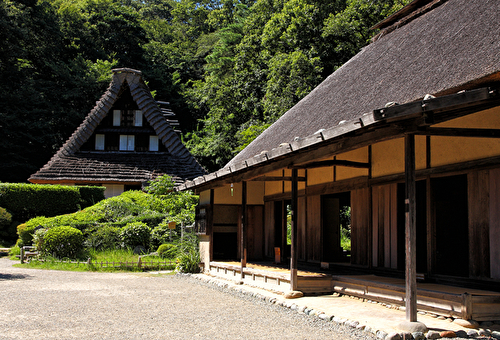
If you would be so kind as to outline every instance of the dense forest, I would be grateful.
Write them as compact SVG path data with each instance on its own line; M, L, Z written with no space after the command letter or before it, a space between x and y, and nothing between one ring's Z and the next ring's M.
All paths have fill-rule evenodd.
M195 157L210 171L219 169L255 137L363 47L375 33L369 28L410 1L407 0L105 0L0 0L0 182L25 182L30 175L43 166L78 126L107 88L113 68L127 67L141 70L157 100L169 101L181 124L182 138Z

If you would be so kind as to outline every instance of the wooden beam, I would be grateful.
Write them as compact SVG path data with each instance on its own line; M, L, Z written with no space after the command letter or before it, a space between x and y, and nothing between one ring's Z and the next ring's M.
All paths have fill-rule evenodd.
M491 90L488 88L480 88L457 94L446 95L425 101L416 101L404 104L374 110L373 113L375 120L385 120L389 121L398 120L402 118L407 118L411 116L416 116L443 111L444 110L461 109L472 107L477 107L479 104L495 98L496 92Z
M488 129L466 128L441 128L429 127L421 131L420 129L414 133L419 135L434 136L439 136L462 137L488 138L500 138L500 129Z
M406 131L404 127L392 125L385 128L367 132L358 136L354 136L343 138L319 145L314 149L306 148L301 149L296 153L289 153L277 158L235 173L229 173L220 178L196 185L196 190L206 190L245 180L250 180L261 176L272 171L307 162L316 159L324 158L332 155L349 151L366 146L381 141L402 137Z
M249 181L292 181L292 177L290 176L262 176L260 177L254 178ZM301 181L304 182L307 180L306 177L297 177L297 181Z
M411 107L406 107L400 113L401 109L386 108L382 110L388 110L382 120L365 129L361 128L325 141L308 145L265 161L234 172L221 173L214 174L221 177L215 179L211 178L207 183L197 183L193 189L204 190L222 186L229 183L256 178L276 170L302 164L317 159L328 157L360 148L379 142L402 137L407 133L417 133L417 126L427 125L425 116L432 112L435 124L500 105L500 96L486 88L431 99L431 101L419 102L423 110L418 109L413 112L415 103L409 103ZM388 117L396 118L398 124L388 124ZM187 189L193 188L188 185ZM393 110L398 112L390 112Z
M410 322L417 322L417 297L416 274L416 192L415 159L415 137L413 134L405 135L405 180L406 188L405 211L405 238L406 252L405 275L405 300L406 320Z
M291 212L291 249L290 276L291 274L290 280L291 290L293 291L297 290L298 284L297 273L298 269L297 263L298 257L297 240L298 206L298 184L297 180L298 174L298 169L292 169L292 189Z
M246 181L242 181L242 204L241 209L242 213L241 220L241 282L244 278L244 268L246 267L247 257L247 251L246 247L247 243L246 234L247 225L246 227L247 207L247 185Z
M314 162L304 164L300 165L291 166L288 168L297 169L306 169L323 167L338 166L358 168L363 168L367 169L371 168L369 163L359 162L344 160L339 160L333 159L335 160L330 160Z

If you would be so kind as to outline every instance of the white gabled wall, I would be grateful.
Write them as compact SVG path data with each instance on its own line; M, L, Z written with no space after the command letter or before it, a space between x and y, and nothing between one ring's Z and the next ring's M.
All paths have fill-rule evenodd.
M114 196L117 196L124 192L124 185L118 184L104 184L103 187L104 185L106 189L104 193L106 199Z

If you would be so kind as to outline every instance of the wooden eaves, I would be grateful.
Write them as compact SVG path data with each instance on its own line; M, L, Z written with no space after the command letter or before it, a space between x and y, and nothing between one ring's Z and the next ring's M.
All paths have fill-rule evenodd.
M457 136L484 137L497 137L500 133L493 129L454 129L432 128L428 126L500 105L500 97L497 89L485 88L472 90L430 99L417 101L375 110L358 118L321 131L307 137L295 140L290 143L285 143L270 151L264 152L240 163L194 179L178 186L177 190L191 190L202 191L242 181L255 179L275 170L298 167L302 166L315 160L339 154L382 141L400 138L407 134L439 135L445 133Z

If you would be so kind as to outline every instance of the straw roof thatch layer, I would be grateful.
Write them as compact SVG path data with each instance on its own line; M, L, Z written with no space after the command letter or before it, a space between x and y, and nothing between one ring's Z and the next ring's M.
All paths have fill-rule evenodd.
M499 80L500 64L500 3L496 0L449 0L385 35L366 47L348 62L331 75L230 161L226 167L235 166L263 152L277 147L282 143L290 143L297 137L302 138L313 134L319 130L338 125L342 121L355 119L378 108L384 107L388 102L406 103L421 99L427 94L432 94L437 96Z
M95 182L144 182L162 174L167 174L171 176L179 183L207 173L185 147L176 133L166 120L143 80L140 71L125 68L113 70L114 74L108 89L78 128L60 149L44 167L30 177L29 181L37 183L90 181ZM151 126L168 152L81 152L81 148L95 132L101 122L119 98L119 93L123 88L127 88L138 107L143 113L144 117ZM123 128L123 134L131 128Z

